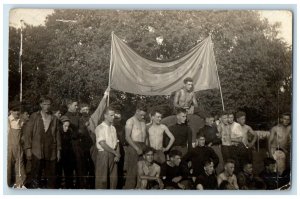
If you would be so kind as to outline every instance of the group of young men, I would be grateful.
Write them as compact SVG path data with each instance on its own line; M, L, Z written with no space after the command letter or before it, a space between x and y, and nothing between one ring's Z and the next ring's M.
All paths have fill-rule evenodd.
M182 89L176 92L174 99L174 106L176 110L176 124L169 126L162 124L162 112L157 109L151 109L149 123L146 124L147 108L144 104L137 104L135 114L126 121L125 127L120 123L121 113L111 106L106 107L107 91L94 114L90 116L88 106L83 106L80 113L78 113L78 102L74 100L67 101L67 111L63 113L51 111L52 99L43 96L40 101L41 110L32 114L29 118L20 117L20 112L17 106L10 107L8 141L8 185L20 188L51 188L112 189L197 189L201 190L210 189L274 189L289 183L290 151L291 130L289 114L282 114L282 122L271 129L268 144L269 157L265 158L264 163L265 167L260 176L255 176L253 172L253 149L257 140L257 134L246 123L246 113L239 111L235 114L231 112L222 112L217 119L212 114L205 114L205 126L198 131L194 141L192 130L189 126L188 115L194 113L194 108L198 106L193 89L193 82L192 78L186 78ZM30 163L30 172L26 172L28 163ZM281 175L283 180L278 180Z

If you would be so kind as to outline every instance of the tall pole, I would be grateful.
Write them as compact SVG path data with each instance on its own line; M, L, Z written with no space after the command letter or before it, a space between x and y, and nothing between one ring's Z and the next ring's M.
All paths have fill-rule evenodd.
M220 81L218 72L217 65L216 66L216 70L217 76L219 87L221 98L222 105L223 111L225 111L224 102L222 92Z
M218 71L217 65L215 59L214 59L216 67L216 71L219 88L220 92L221 99L223 112L224 111L225 111L224 103L222 91L220 80L219 76ZM211 39L212 52L213 52L213 45L214 45L212 41ZM210 36L210 40L211 38L211 34L208 36Z
M111 48L110 61L109 76L108 88L109 88L108 96L107 101L107 106L109 106L110 98L110 93L111 79L112 65L112 53L113 39L114 31L112 31L111 36Z
M22 85L22 74L23 76L22 72L23 73L22 63L22 59L23 43L23 20L20 20L20 26L21 24L20 31L21 31L20 34L20 47L19 58L19 62L20 78L20 103L22 103L22 97L23 93L21 92L23 92Z

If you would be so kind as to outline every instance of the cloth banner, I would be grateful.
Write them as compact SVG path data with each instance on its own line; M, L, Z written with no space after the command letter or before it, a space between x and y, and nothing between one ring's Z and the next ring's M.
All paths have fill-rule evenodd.
M169 95L183 87L183 80L187 77L191 77L194 82L194 91L196 91L219 88L215 58L213 51L213 44L210 36L205 39L194 47L185 55L177 60L164 63L157 62L146 59L140 56L118 37L112 33L111 54L111 88L130 93L144 95Z

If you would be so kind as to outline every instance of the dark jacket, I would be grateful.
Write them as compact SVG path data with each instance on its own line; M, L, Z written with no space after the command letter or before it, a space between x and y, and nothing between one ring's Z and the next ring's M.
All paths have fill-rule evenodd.
M51 115L51 121L46 133L44 129L44 124L42 118L41 112L39 111L32 114L25 128L24 129L24 149L31 149L33 155L34 155L39 159L44 159L45 157L49 157L49 160L55 160L57 157L57 151L62 149L61 148L61 138L58 126L59 126L59 121L55 116ZM46 136L48 137L47 141L50 143L48 148L46 150L41 142L42 138L42 136Z

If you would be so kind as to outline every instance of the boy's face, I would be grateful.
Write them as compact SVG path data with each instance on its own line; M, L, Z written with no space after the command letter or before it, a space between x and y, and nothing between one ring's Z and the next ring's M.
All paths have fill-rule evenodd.
M20 117L20 111L10 111L11 114L15 119L19 119Z
M248 164L244 166L244 172L246 172L248 174L252 174L253 172L253 168L252 164Z
M234 122L234 115L233 114L229 114L228 117L228 123L231 124Z
M71 122L67 121L63 123L63 131L66 132L68 131L70 124L70 123Z
M47 114L50 110L51 106L51 101L50 100L46 100L41 103L40 104L42 111L46 112Z
M288 126L290 123L290 116L286 115L283 115L282 118L282 123L284 126Z
M179 166L181 162L181 157L177 155L175 155L175 156L170 158L171 161L177 166Z
M214 122L214 118L212 117L208 117L204 120L206 120L206 123L208 126L212 126Z
M154 116L152 116L152 121L156 124L160 124L162 118L162 114L156 112Z
M59 119L60 118L62 114L61 114L60 110L57 111L53 114Z
M181 124L185 123L187 118L187 114L186 113L182 113L182 112L178 114L177 115L177 120L179 124Z
M28 112L24 112L21 117L22 117L23 121L28 121L29 120L29 116Z
M242 125L242 126L245 125L246 117L244 116L240 116L242 117L237 118L238 123Z
M187 91L191 91L193 87L193 82L186 82L185 85L185 87Z
M73 113L77 111L78 109L78 102L72 102L74 103L69 104L68 109L69 112L73 112Z
M141 110L137 110L136 112L136 116L139 121L143 121L145 117L146 113L145 111Z
M201 146L205 146L205 137L201 137L203 136L199 137L197 140L198 144L198 146L203 147Z
M154 159L154 155L153 151L149 151L148 153L144 154L144 157L145 161L150 162L148 163L152 163Z
M104 114L105 119L110 123L113 123L115 115L115 112L112 110L108 110L108 112Z
M225 170L229 175L233 175L234 170L235 166L233 163L227 163L225 166Z
M83 107L82 107L80 111L82 113L89 114L90 108L87 106Z
M222 115L221 118L220 118L222 123L224 124L228 124L228 115Z
M204 168L205 172L209 175L213 175L212 174L214 170L214 164L212 161L210 164L205 166Z

